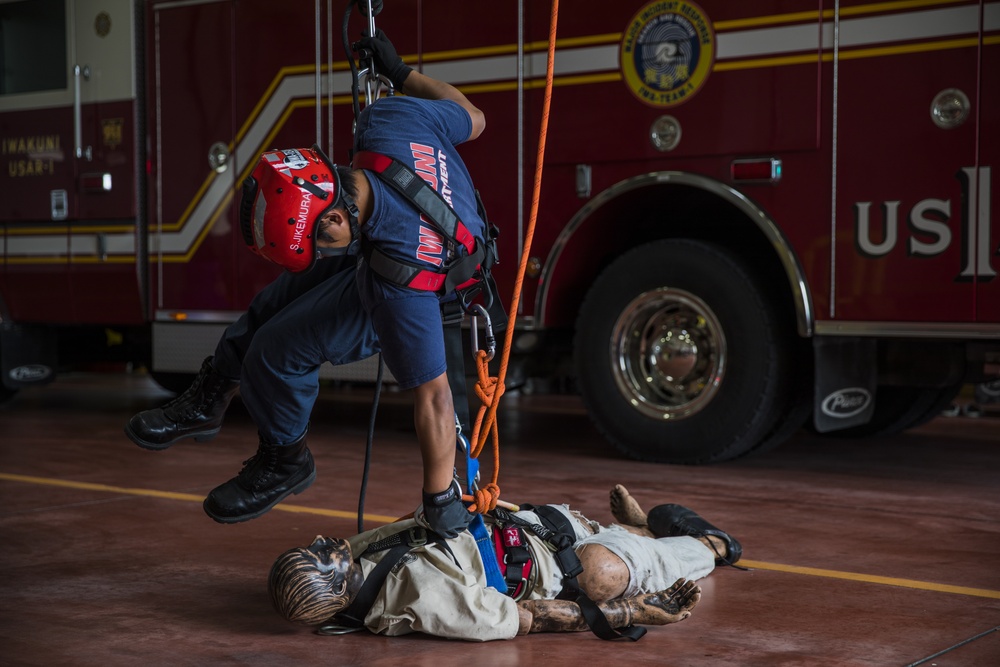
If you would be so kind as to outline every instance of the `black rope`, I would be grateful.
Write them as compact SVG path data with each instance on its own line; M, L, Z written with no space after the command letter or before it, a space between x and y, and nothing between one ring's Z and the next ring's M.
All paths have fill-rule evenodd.
M358 533L364 532L364 508L370 469L376 417L381 391L383 385L384 363L381 353L378 354L378 369L374 396L370 416L366 446L365 459L359 495L357 518ZM349 0L344 11L342 26L342 40L346 58L350 68L352 81L352 101L355 125L360 115L359 74L354 58L348 33L351 11L357 4L357 0ZM381 9L380 2L377 10L369 1L366 5L369 12L377 13ZM351 149L351 158L356 150L356 145ZM356 131L354 135L356 144Z
M350 68L352 79L352 97L354 120L355 124L360 114L359 87L359 76L358 69L355 63L348 32L350 14L352 9L356 3L356 0L349 0L346 7L343 17L342 28L342 40L346 58ZM353 157L353 148L351 154Z
M358 533L364 533L364 505L369 474L376 418L380 395L383 383L384 363L380 352L378 358L378 369L376 381L375 392L371 409L364 465L358 506L357 519Z

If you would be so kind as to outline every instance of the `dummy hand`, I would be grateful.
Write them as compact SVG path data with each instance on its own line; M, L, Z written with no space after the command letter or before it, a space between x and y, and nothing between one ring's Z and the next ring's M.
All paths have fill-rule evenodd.
M377 72L387 77L393 84L396 90L401 90L406 79L412 69L403 63L402 59L398 56L395 48L389 39L381 29L376 29L375 35L371 37L365 36L354 45L355 50L364 49L371 53L376 67Z
M422 510L427 524L429 528L443 537L448 538L456 537L465 530L475 516L466 509L461 500L461 492L458 482L454 482L447 490L437 493L431 494L424 492ZM418 509L417 516L422 512Z
M647 594L642 594L625 599L632 609L632 623L640 625L663 625L678 622L688 618L701 597L701 589L692 581L678 579L671 587L665 590Z

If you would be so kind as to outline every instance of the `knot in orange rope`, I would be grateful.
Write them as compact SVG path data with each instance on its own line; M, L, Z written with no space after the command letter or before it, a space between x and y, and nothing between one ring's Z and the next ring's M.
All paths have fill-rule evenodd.
M502 385L499 384L499 378L495 377L480 377L475 386L475 393L484 405L491 405L496 398L500 397L496 395L498 387L501 387L500 392L502 394Z
M469 507L469 511L484 514L494 509L497 505L500 494L500 490L499 486L493 483L488 483L485 488L475 490L473 496L474 504Z
M493 436L495 451L495 459L499 458L498 448L499 444L499 438L496 420L496 412L499 401L505 390L504 384L501 378L489 376L489 362L485 351L479 350L476 357L478 381L475 386L475 393L481 402L473 428L470 455L477 459L484 447L489 435ZM495 466L494 475L498 472Z

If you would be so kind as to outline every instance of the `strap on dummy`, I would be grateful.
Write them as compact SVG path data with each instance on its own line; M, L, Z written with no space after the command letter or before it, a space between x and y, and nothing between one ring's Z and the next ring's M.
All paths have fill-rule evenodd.
M481 514L477 514L467 528L475 539L486 577L488 587L493 588L499 592L506 594L507 590L506 580L499 566L493 541ZM466 458L466 487L470 492L475 488L479 472L479 464L478 459L471 457L469 444L462 431L458 429L457 435L458 447L463 450Z
M544 526L538 526L504 511L504 521L508 518L513 522L526 527L553 547L556 560L563 573L563 589L556 599L573 600L580 608L586 622L594 634L605 641L626 638L632 641L636 641L646 634L647 630L643 627L631 625L620 629L613 628L597 604L581 590L577 578L583 568L573 548L575 540L575 532L571 523L565 515L554 507L545 505L541 506L521 505L521 508L536 512Z
M413 549L431 543L440 545L451 554L446 540L438 535L419 526L413 526L371 544L355 560L359 560L368 554L380 551L389 550L367 577L351 605L331 619L332 623L320 629L321 634L339 634L364 627L364 620L374 603L389 573L406 554ZM341 628L339 633L332 628Z

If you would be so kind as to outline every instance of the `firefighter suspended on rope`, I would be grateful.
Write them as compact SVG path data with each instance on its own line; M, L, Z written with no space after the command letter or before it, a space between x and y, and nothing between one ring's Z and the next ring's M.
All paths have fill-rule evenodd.
M455 480L455 408L448 380L441 304L456 293L448 274L456 265L469 272L464 256L483 250L477 264L485 267L490 234L478 208L475 188L455 145L477 138L485 126L485 115L454 87L413 70L402 62L388 37L379 31L361 38L358 46L371 54L372 64L400 95L389 96L365 107L356 120L356 147L397 160L434 188L465 229L453 244L404 195L371 172L332 163L319 147L264 151L244 186L240 220L245 240L253 252L288 269L256 295L247 312L226 330L192 387L165 406L137 414L125 425L128 436L142 448L161 450L183 438L209 439L218 433L226 409L237 388L260 433L258 448L237 475L212 491L204 502L205 513L218 522L235 523L259 517L288 496L305 491L315 479L316 467L305 440L309 417L319 389L318 371L321 363L345 364L381 353L401 389L414 389L415 424L423 463L421 514L430 528L447 538L463 531L471 520ZM433 290L404 287L382 277L365 261L365 247L431 274L445 275L444 283Z

